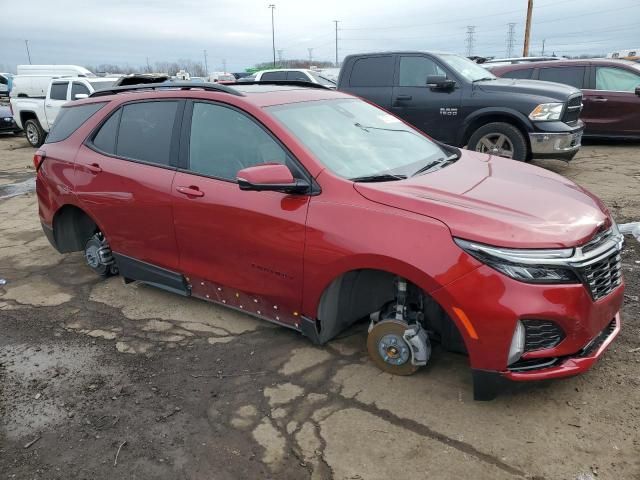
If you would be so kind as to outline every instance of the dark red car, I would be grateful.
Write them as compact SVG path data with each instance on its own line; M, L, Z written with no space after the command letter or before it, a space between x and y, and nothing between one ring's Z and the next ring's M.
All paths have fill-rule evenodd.
M447 349L467 353L473 370L476 399L492 398L498 379L525 381L570 376L590 369L619 331L623 289L619 254L623 239L604 204L587 191L555 173L510 160L445 146L377 107L352 96L319 87L262 84L231 87L209 84L160 85L116 88L64 106L48 139L35 158L40 217L47 237L59 252L83 251L89 266L102 275L118 273L127 281L139 280L179 294L216 302L303 333L320 345L362 318L370 322L367 344L373 362L390 373L409 374L428 362L433 340Z
M585 60L572 60L537 62L501 66L490 68L491 72L499 77L541 80L567 84L583 90L583 110L580 118L586 123L584 137L595 137L640 139L640 63L624 60L587 59Z

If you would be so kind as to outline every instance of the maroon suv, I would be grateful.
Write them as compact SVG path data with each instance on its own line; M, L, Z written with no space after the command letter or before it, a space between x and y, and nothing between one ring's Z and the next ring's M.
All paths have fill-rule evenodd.
M640 139L640 64L624 60L584 59L586 60L575 60L536 62L499 66L489 69L498 77L541 80L567 84L582 89L584 108L580 118L586 123L584 137L610 137Z

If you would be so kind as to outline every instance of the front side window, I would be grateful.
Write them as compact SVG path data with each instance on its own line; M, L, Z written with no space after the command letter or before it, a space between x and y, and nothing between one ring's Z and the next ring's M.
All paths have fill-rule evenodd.
M64 140L72 134L95 113L103 107L107 103L101 102L75 106L63 107L60 111L52 128L44 143L50 144Z
M54 83L51 85L50 96L50 100L66 100L67 91L68 87L68 82L62 82L60 83Z
M433 60L425 57L411 56L404 56L400 58L400 65L399 86L406 87L426 87L426 81L428 76L433 75L447 75Z
M263 73L260 79L262 81L282 81L286 80L287 76L286 77L286 72L282 71L276 71L274 72L267 72Z
M307 76L304 72L298 71L288 71L287 74L287 80L294 81L310 82L309 78Z
M539 74L539 80L554 82L573 86L582 90L585 70L585 66L577 66L575 67L553 67L540 69Z
M88 95L90 94L89 90L84 84L77 82L73 82L72 84L71 99L75 99L75 95L80 94L84 94Z
M255 122L243 114L233 109L219 105L199 102L194 104L193 109L189 147L189 169L195 173L235 181L238 171L248 167L269 163L289 164L286 151L266 132Z
M418 131L377 107L357 99L340 99L297 103L268 107L277 120L295 136L314 154L316 158L334 173L342 177L351 179L373 175L411 175L427 164L445 158L448 154L439 146Z
M154 101L129 104L123 107L121 117L116 148L116 155L130 159L162 165L169 165L170 157L170 147L178 101Z
M520 70L515 70L507 72L505 74L501 75L506 78L519 79L530 79L533 69L522 69Z
M596 90L603 90L625 92L634 92L636 87L640 86L640 72L637 74L620 68L610 67L596 67Z

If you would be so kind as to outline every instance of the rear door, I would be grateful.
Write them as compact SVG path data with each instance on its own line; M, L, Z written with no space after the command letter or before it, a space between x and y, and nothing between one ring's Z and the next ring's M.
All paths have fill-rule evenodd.
M285 163L297 177L305 174L285 148L257 121L233 107L213 102L193 101L187 105L181 149L181 168L174 179L172 194L175 227L180 256L180 270L190 278L194 295L215 300L284 324L294 324L301 305L306 216L309 196L269 192L241 191L236 181L236 173L243 168L269 162Z
M139 261L172 270L178 269L178 255L175 237L171 204L171 187L177 164L178 127L184 102L179 100L129 102L108 116L81 148L77 156L75 166L75 184L76 194L82 205L98 223L114 252L133 261Z
M635 94L635 90L640 84L640 71L614 66L606 66L592 65L592 73L588 90L584 90L584 110L581 118L587 123L586 134L600 135L629 136L640 137L640 96Z
M353 61L351 70L348 79L340 85L340 89L344 91L364 98L374 103L387 110L391 110L392 100L393 81L395 69L395 59L393 54L383 55L365 56L357 58Z
M45 100L45 113L47 124L42 126L50 130L61 108L68 100L68 93L70 85L68 81L53 81L50 85L48 94Z
M398 62L398 72L396 76L393 91L391 111L427 134L446 143L454 143L458 135L458 128L460 124L460 118L457 113L461 103L462 91L459 87L449 90L436 89L428 87L426 83L428 75L443 75L455 80L436 59L421 55L400 55Z

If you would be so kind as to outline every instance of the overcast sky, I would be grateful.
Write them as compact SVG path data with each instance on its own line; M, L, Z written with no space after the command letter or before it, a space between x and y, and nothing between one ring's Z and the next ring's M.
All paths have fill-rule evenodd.
M24 40L29 39L32 63L94 65L108 63L144 65L148 57L150 62L185 59L203 62L203 50L207 49L209 71L221 70L224 58L229 71L240 71L258 62L271 60L271 12L268 7L269 1L246 0L26 0L0 0L0 68L14 70L17 64L28 63ZM391 2L368 0L275 0L275 49L282 49L283 58L308 58L308 48L313 48L313 58L333 61L335 57L335 33L333 20L339 20L339 57L356 52L395 49L445 50L466 54L466 26L475 25L473 54L502 56L506 54L508 23L515 23L514 55L521 55L527 0L398 0ZM619 49L640 47L640 0L534 0L531 55L539 53L546 38L545 53L568 54L601 53Z

